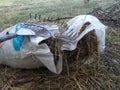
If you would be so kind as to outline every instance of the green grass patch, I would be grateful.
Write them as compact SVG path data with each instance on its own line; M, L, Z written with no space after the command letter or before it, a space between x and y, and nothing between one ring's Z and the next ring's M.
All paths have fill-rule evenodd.
M20 22L28 21L29 20L30 22L29 17L29 13L33 13L32 14L34 18L34 14L39 14L43 16L43 17L54 16L52 17L58 16L62 17L67 16L75 16L81 14L85 14L90 11L94 8L98 7L100 3L94 0L91 0L89 4L84 5L83 0L74 0L70 1L62 0L43 0L45 1L41 0L23 0L25 1L21 0L1 0L0 3L0 30L4 30L3 29L13 25Z

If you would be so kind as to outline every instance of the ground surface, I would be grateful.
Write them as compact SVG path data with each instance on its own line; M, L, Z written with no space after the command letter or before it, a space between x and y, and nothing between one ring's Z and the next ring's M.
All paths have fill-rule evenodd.
M74 67L70 68L66 61L65 63L64 61L65 65L63 72L59 75L56 75L50 72L45 68L36 69L32 70L27 70L15 69L2 65L0 65L0 89L5 90L58 90L109 90L119 90L120 88L120 28L113 28L109 27L109 28L106 35L106 47L105 51L101 56L98 61L95 62L88 65L79 65L79 67L78 68ZM49 16L56 17L75 16L80 14L84 14L90 11L94 8L96 7L100 7L104 8L107 7L115 2L116 1L112 0L110 2L106 2L109 0L98 0L100 2L97 2L97 0L91 0L88 4L84 5L82 0L74 0L70 1L64 0L33 0L23 0L25 1L19 0L1 0L0 3L0 30L2 30L19 22L23 22L25 21L30 22L34 22L36 23L41 21L41 18L39 21L39 16L40 14L42 19ZM35 18L35 14L37 14L36 19ZM30 19L30 13L32 14Z

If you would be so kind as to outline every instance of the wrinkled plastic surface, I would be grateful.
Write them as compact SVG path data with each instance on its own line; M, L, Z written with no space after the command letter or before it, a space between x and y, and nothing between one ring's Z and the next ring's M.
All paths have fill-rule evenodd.
M61 46L61 50L73 50L76 48L78 41L88 33L93 30L95 30L99 42L99 48L102 52L104 50L105 46L105 32L107 28L107 27L100 22L96 17L89 15L79 15L81 16L76 16L76 17L72 19L67 22L67 28L69 29L65 30L61 35L57 25L49 26L49 25L44 27L47 28L49 33L45 32L40 32L38 33L34 28L33 30L29 28L20 28L17 32L16 29L17 25L11 27L7 29L0 33L0 36L5 36L7 32L12 33L18 33L16 34L21 35L23 36L16 37L14 38L1 43L0 44L0 60L1 64L9 65L10 66L16 68L28 68L26 69L34 68L38 68L42 66L44 66L48 68L51 71L59 74L62 70L62 56L60 53L59 58L57 65L55 65L53 53L52 54L47 44L45 43L39 45L40 42L50 37L54 38L58 38L62 40L64 42ZM79 31L85 22L88 22L88 20L91 24L79 35L77 34L81 31ZM73 39L74 37L78 37L74 39Z
M73 50L75 49L78 42L78 41L88 33L93 30L95 30L95 34L96 33L99 44L99 50L102 51L104 50L105 46L105 34L107 27L108 26L106 26L99 21L96 17L89 15L81 15L77 16L67 22L67 25L68 29L63 33L65 36L69 36L71 34L67 32L70 32L79 33L79 31L84 24L84 23L88 22L92 23L78 36L79 37L72 42L74 43L67 43L63 45L62 50Z

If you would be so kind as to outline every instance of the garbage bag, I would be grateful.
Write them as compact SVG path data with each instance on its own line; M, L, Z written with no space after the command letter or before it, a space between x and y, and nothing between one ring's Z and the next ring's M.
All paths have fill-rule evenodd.
M94 29L97 36L99 44L99 48L102 52L104 50L105 46L105 34L107 27L99 21L96 17L89 15L80 15L73 18L67 22L67 28L62 34L60 31L58 26L56 25L43 25L35 24L23 23L19 23L11 27L4 30L0 33L0 38L4 39L5 38L12 34L14 34L14 35L5 41L0 43L0 63L3 64L8 65L15 68L24 68L28 69L33 68L38 68L42 66L44 66L48 68L51 71L58 74L62 71L62 55L63 54L59 53L59 58L57 64L55 64L55 59L53 54L51 51L49 46L45 43L40 43L47 39L52 38L56 38L62 42L60 50L62 51L67 50L71 51L76 49L78 41L82 38L88 33ZM87 26L84 31L80 31L82 27L86 22L89 22L91 24Z
M53 55L50 50L48 46L44 43L39 45L40 42L50 37L52 37L54 34L59 33L58 27L54 25L55 26L43 26L48 28L50 33L52 33L52 36L48 33L45 32L47 31L42 31L42 29L38 27L39 25L38 26L30 24L22 23L20 23L6 29L0 33L0 37L5 36L14 33L18 32L17 33L18 35L22 35L20 36L15 37L12 39L8 40L1 43L0 44L0 62L3 64L8 65L15 68L24 68L28 69L33 68L38 68L42 66L46 66L49 70L55 73L60 73L62 69L60 68L62 68L61 63L62 65L61 59L60 57L60 61L58 63L59 69L57 69L57 67L54 62L54 58ZM38 30L39 28L39 31L35 31ZM23 25L24 25L24 27L22 27ZM25 27L25 26L29 26L27 27ZM36 34L40 33L39 34L39 35ZM26 30L27 29L29 30Z
M76 39L71 42L66 43L62 46L62 50L74 50L76 48L78 41L82 39L86 34L93 30L94 30L97 36L98 42L99 42L99 46L98 48L100 52L103 52L105 47L105 33L108 27L104 25L104 24L100 22L101 21L94 16L90 15L81 15L77 16L73 18L67 22L67 30L62 34L65 36L71 36L71 33L68 32L74 32L73 35L77 34L78 36ZM89 21L90 25L88 25L82 33L78 35L78 34L80 31L82 27L87 21L88 23Z

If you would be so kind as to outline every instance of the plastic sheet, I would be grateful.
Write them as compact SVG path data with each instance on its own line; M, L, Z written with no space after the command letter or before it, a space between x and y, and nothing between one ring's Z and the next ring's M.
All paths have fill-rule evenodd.
M60 52L59 59L56 65L55 66L55 62L53 54L50 50L50 49L46 43L38 44L41 42L49 38L57 38L63 42L61 46L61 51L64 50L74 50L76 47L79 40L92 30L95 30L96 34L98 38L99 44L99 48L102 52L104 50L105 46L105 32L107 28L107 27L100 22L96 17L89 15L79 15L81 16L76 16L76 17L67 22L67 28L69 28L62 33L61 34L57 25L48 26L50 25L43 25L32 24L22 23L16 24L16 25L6 29L0 33L0 37L5 37L11 34L16 34L17 36L13 38L6 41L0 43L0 60L1 64L9 65L10 66L16 68L28 68L26 69L34 68L38 68L42 66L44 66L48 68L51 71L58 74L62 71L62 56ZM91 23L80 35L79 33L81 28L86 22L90 22Z

